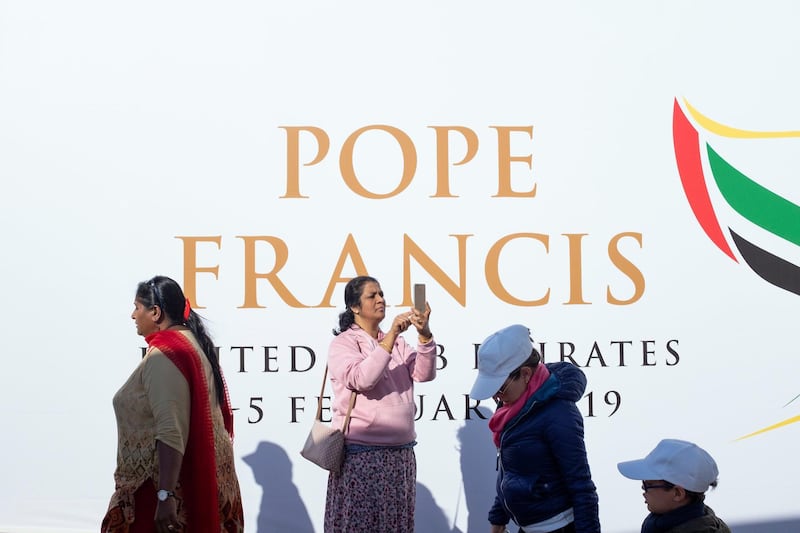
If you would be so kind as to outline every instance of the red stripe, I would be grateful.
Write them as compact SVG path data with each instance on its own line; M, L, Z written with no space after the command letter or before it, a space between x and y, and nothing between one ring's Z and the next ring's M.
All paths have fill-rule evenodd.
M673 116L673 138L677 165L684 191L695 216L704 231L716 246L732 259L738 262L724 236L714 211L703 174L698 132L692 127L675 98Z

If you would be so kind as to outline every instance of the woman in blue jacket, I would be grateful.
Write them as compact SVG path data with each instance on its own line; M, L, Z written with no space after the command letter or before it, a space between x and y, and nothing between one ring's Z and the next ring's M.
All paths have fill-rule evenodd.
M469 395L476 400L495 399L498 406L489 423L498 452L497 495L489 513L490 533L504 533L509 522L513 520L523 533L600 533L597 492L591 477L584 441L583 419L576 405L586 389L586 377L578 367L564 362L544 364L537 350L533 347L528 328L521 325L512 325L489 336L478 350L478 376Z

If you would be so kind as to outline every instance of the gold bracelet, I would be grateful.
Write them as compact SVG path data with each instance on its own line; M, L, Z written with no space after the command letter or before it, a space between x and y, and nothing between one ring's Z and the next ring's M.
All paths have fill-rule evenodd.
M432 334L428 337L427 338L423 337L420 333L420 335L418 335L418 340L420 344L425 344L429 343L433 340L433 336Z
M383 349L389 353L392 353L392 349L387 347L384 343L385 342L380 342L379 344Z

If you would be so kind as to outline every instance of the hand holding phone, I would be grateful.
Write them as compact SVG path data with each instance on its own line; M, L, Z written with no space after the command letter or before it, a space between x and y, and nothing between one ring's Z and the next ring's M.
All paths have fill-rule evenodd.
M414 305L415 309L421 313L424 313L426 309L426 288L425 284L414 284Z
M414 284L414 306L415 312L412 312L412 323L416 328L419 335L419 342L423 344L431 342L433 337L428 322L430 312L426 299L426 288L425 284Z

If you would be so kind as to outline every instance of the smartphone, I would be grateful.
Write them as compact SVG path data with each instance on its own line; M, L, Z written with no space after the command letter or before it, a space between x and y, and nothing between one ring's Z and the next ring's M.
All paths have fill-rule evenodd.
M414 307L423 314L426 309L426 288L425 284L414 284Z

